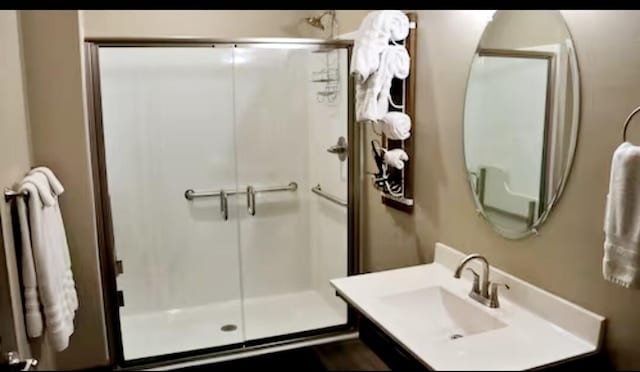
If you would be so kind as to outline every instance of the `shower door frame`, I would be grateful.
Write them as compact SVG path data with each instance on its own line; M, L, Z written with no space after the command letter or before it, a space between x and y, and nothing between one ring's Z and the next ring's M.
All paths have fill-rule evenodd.
M350 71L350 63L353 46L353 40L337 40L290 38L248 38L226 39L184 37L164 38L84 38L86 98L95 209L105 316L110 363L113 368L150 367L179 362L237 354L255 350L342 335L357 331L358 313L347 304L347 324L276 336L220 346L126 360L124 356L120 317L120 301L116 279L119 270L115 251L111 209L107 181L99 67L99 47L196 47L211 48L218 44L256 48L272 45L288 45L303 49L323 50L330 49L347 49L347 71ZM360 220L363 159L361 146L362 130L355 125L354 78L347 72L348 138L348 233L348 275L361 274L360 233L361 229Z

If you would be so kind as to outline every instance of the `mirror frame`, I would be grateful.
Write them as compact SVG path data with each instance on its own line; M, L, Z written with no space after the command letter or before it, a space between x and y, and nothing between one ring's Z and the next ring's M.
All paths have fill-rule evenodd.
M568 54L568 62L570 70L573 94L571 130L569 147L567 152L566 165L559 184L551 195L549 200L545 200L546 204L539 203L539 216L534 221L530 228L519 231L509 230L492 221L486 213L474 189L471 176L467 167L467 155L465 145L465 121L467 102L467 95L474 61L477 56L502 56L538 58L548 59L550 68L547 83L555 83L556 61L552 54L540 51L515 50L503 49L481 48L481 43L495 15L502 10L497 10L485 25L469 64L464 94L462 114L462 133L463 169L475 206L476 214L481 216L498 235L510 240L519 240L533 235L538 236L542 225L548 218L554 207L558 202L566 186L575 158L580 127L582 94L580 80L580 72L577 55L573 37L566 21L560 10L556 10L560 16L567 32L570 43L570 50ZM548 89L545 107L544 144L546 145L549 138L548 134L551 96ZM543 169L547 169L549 159L548 155L549 149L545 146L542 161ZM546 172L543 171L542 180L546 179Z

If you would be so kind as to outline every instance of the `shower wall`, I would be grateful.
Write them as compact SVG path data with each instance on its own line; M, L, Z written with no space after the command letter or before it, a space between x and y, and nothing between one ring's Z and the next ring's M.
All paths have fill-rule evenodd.
M309 166L307 171L311 188L319 183L324 191L346 201L348 196L348 159L340 161L337 155L329 153L326 149L336 144L340 136L348 139L348 99L347 63L348 59L346 50L334 50L327 53L312 53L308 55L308 77L328 67L337 69L336 77L341 78L337 85L337 92L333 102L317 93L326 90L325 84L309 82L307 90L309 134L308 141ZM309 201L311 263L313 287L339 312L346 313L346 305L338 298L329 283L330 279L345 276L347 272L348 252L347 246L348 238L347 234L348 218L347 208L312 194Z
M340 136L347 137L347 50L313 53L307 48L280 49L220 45L213 48L100 48L100 55L105 151L116 255L124 264L124 273L118 277L118 288L124 291L125 306L121 312L124 316L202 306L231 301L241 315L239 300L315 291L340 314L346 307L333 293L328 280L347 274L347 209L311 193L311 187L320 184L327 193L347 199L347 162L326 151ZM218 196L188 201L183 196L185 190L244 190L250 185L257 188L286 185L297 182L298 190L256 194L256 214L249 215L245 193L229 196L229 220L220 218ZM332 103L316 94L324 89L324 84L311 82L316 71L326 68L328 55L342 78Z
M125 298L120 320L124 357L128 360L227 345L347 324L346 305L330 290L329 279L347 275L347 209L311 193L311 186L321 184L326 192L347 199L347 164L326 151L340 136L347 137L347 51L315 52L305 45L243 45L217 44L213 47L99 47L99 53L106 168L116 257L123 261L124 272L116 278ZM337 69L332 79L343 73L335 97L317 96L323 85L311 81L331 54ZM198 191L237 191L228 196L228 219L221 214L223 196L210 195L187 200L184 195L187 189ZM248 209L248 185L256 190L253 214ZM282 188L274 192L259 192L264 188ZM297 185L296 191L287 189L292 182Z

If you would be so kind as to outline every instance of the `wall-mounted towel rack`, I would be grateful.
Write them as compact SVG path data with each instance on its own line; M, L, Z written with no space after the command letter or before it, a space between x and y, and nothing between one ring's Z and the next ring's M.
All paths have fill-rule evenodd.
M320 196L334 203L344 207L348 206L348 205L347 201L327 193L323 191L319 183L316 186L311 189L311 191Z
M409 158L402 170L390 168L389 178L399 180L400 191L392 193L387 191L382 191L381 194L382 203L390 207L410 213L414 205L413 194L414 163L413 159L414 155L414 140L416 123L415 118L416 53L417 31L417 13L407 13L410 23L410 28L408 37L402 41L394 44L405 46L410 57L410 71L409 75L406 79L402 80L394 78L392 81L391 94L389 97L390 111L398 111L406 113L411 118L412 124L410 137L404 140L394 140L387 138L382 134L382 141L383 145L387 150L398 149L404 150L407 154Z
M640 106L639 106L631 112L627 118L624 125L623 130L623 142L626 142L626 136L628 127L633 117L639 112L640 112Z
M8 202L20 196L28 196L28 192L19 192L9 189L5 189L4 192L4 197L6 202Z

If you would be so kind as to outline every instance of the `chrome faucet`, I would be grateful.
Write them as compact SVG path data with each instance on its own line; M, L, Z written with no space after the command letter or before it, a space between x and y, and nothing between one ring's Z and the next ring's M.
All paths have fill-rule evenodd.
M489 264L487 259L482 255L475 253L467 256L460 262L454 273L454 278L460 279L463 270L467 263L474 259L479 259L483 264L482 278L472 269L467 267L467 270L471 271L474 277L473 284L469 297L491 308L495 308L499 307L498 292L498 286L502 285L509 289L509 285L502 283L493 283L489 281Z

